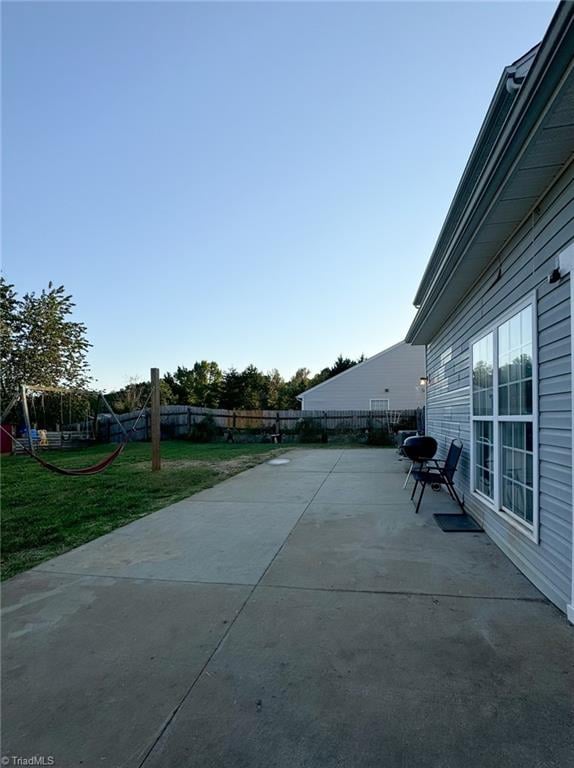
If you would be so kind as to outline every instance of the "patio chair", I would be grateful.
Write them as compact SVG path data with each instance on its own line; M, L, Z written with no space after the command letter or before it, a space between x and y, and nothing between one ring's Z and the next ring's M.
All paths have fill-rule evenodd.
M415 480L415 484L411 496L412 501L419 483L422 485L415 512L418 513L427 484L436 485L444 485L452 499L457 502L464 514L464 503L460 499L456 491L453 480L463 448L463 444L460 440L456 439L451 442L446 459L442 461L435 459L431 460L436 464L434 468L427 467L413 470L412 475Z

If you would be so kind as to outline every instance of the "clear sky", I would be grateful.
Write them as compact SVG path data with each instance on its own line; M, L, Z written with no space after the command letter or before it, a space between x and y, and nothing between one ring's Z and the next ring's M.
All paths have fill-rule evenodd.
M2 7L3 67L3 273L22 293L62 282L77 301L77 317L88 325L93 375L105 389L123 385L130 376L147 377L150 365L165 371L204 358L241 369L251 362L264 370L276 367L287 377L302 365L316 371L342 355L374 354L403 337L413 316L412 299L503 68L541 40L557 3L470 3L328 3L4 2Z

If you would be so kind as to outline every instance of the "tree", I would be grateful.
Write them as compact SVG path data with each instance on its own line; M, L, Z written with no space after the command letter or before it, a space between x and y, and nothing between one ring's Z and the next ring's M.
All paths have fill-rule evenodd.
M1 393L3 402L17 391L19 385L18 370L18 340L21 334L19 312L19 301L13 285L6 282L4 278L0 276L0 354L1 376Z
M267 383L267 407L271 409L281 409L284 407L285 395L285 381L277 369L273 369L266 375Z
M112 392L107 395L107 399L113 409L117 413L128 413L140 410L147 401L151 391L151 381L140 382L136 377L131 377L127 385L118 391ZM162 405L166 405L175 403L176 399L173 393L169 382L162 378L160 381L160 401Z
M146 388L146 383L138 381L136 377L130 377L127 385L123 388L115 392L109 393L107 399L113 409L116 413L128 413L137 410L143 406L149 392L149 384Z
M187 405L191 404L193 397L193 379L192 372L187 368L179 365L174 374L168 373L162 378L168 383L177 403L181 405Z
M170 387L178 404L216 408L219 404L224 375L216 362L203 360L199 362L195 362L191 370L179 365L174 374L167 373L164 379Z
M329 370L329 374L327 378L330 378L339 374L347 370L356 365L358 361L355 361L349 358L344 358L340 353L335 362Z
M242 407L243 386L242 375L233 367L224 374L220 403L223 408L231 410Z
M70 388L86 388L90 381L87 354L90 344L86 337L87 330L85 324L70 319L75 305L70 295L66 294L63 286L55 287L50 282L47 290L42 290L41 294L27 293L19 300L13 285L7 284L4 278L0 278L0 292L2 320L1 327L2 355L1 387L3 396L11 396L21 383Z
M223 374L217 363L212 361L203 360L195 363L192 370L193 392L193 397L192 404L204 407L214 408L218 407L221 393L221 389L223 381Z
M311 379L307 384L307 388L315 386L347 370L366 359L364 355L362 355L356 360L349 358L345 358L340 354L337 358L332 366L328 366L324 368Z
M241 374L242 394L242 403L241 407L249 410L266 408L267 404L267 381L265 375L261 372L252 364L247 366Z
M306 368L300 368L295 373L291 379L285 385L283 399L283 407L289 409L300 409L301 403L297 400L296 396L307 389L311 386L310 371Z

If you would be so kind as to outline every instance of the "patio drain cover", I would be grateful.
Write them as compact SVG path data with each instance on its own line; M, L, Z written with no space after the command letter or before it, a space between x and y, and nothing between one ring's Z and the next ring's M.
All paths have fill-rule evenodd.
M275 465L280 465L284 464L289 463L290 460L285 458L275 458L277 459L272 459L267 462L268 464Z

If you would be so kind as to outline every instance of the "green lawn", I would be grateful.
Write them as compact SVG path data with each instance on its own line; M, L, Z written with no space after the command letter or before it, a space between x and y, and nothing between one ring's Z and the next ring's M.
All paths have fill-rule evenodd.
M213 485L225 478L256 464L283 449L273 444L213 444L199 445L181 441L162 442L162 471L151 473L151 446L146 443L131 443L117 461L103 473L90 477L65 477L45 470L30 458L10 456L2 459L1 489L2 493L2 578L7 578L160 508ZM61 452L55 451L43 454L46 459L61 466L78 467L95 463L110 452L110 446L96 446L80 451Z

